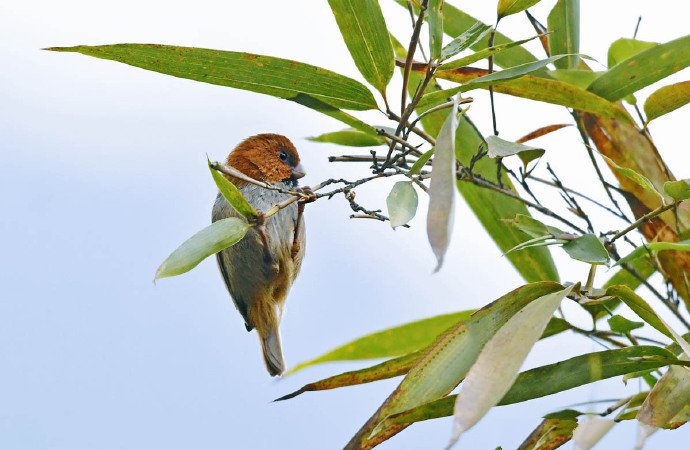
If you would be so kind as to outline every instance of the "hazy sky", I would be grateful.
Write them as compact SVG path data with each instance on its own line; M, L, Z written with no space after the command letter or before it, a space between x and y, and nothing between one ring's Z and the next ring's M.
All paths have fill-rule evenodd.
M211 259L184 276L151 283L156 266L182 241L209 223L215 189L205 165L205 154L220 160L242 138L261 132L285 133L297 144L312 184L335 175L357 176L365 167L328 164L327 156L353 150L309 142L303 138L344 127L340 123L295 104L257 94L182 80L80 55L40 52L47 46L133 42L161 43L255 52L310 62L360 80L325 1L260 2L65 1L53 2L0 0L0 168L0 240L3 249L0 269L0 449L212 449L337 448L343 445L397 384L399 379L304 396L274 405L271 400L319 378L364 365L347 363L316 367L276 382L265 373L255 333L247 334ZM290 366L371 331L437 314L480 307L522 283L459 198L452 242L444 270L432 276L433 257L425 238L423 204L412 228L392 231L386 223L350 220L346 201L339 197L307 207L308 249L301 275L291 292L282 329L285 356ZM687 32L687 16L676 11L680 2L609 2L582 0L582 52L605 62L607 45L618 37L631 37L638 15L643 15L639 39L665 41ZM538 423L542 415L571 403L635 392L638 384L611 380L522 404L497 408L462 438L459 449L515 448ZM498 96L500 136L511 140L548 123L569 122L565 109ZM594 179L574 129L567 129L541 140L549 160L569 185ZM690 177L686 132L689 109L661 119L650 128L662 154L683 179ZM442 448L451 434L450 418L415 425L380 448L393 449ZM539 343L525 365L529 367L600 349L586 339L565 334ZM381 0L390 27L401 40L409 36L409 17L390 0ZM599 448L631 448L636 431L633 421L615 427ZM367 206L384 208L389 182L356 191ZM672 433L659 431L647 448L665 448L690 439L688 428ZM476 92L472 113L484 133L490 133L486 93ZM587 266L565 260L556 249L563 280L577 281L586 276ZM503 21L500 29L516 39L534 34L522 16ZM485 21L494 21L494 2L454 2ZM532 11L543 19L554 1L545 1ZM570 318L587 323L578 309L566 308ZM586 183L586 191L601 197L596 182ZM370 112L371 119L383 124L383 117ZM558 206L558 196L544 197ZM687 71L672 80L687 79Z

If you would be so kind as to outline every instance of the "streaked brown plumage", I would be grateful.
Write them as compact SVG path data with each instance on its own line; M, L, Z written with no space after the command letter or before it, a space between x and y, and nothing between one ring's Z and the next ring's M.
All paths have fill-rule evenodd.
M300 269L305 247L304 225L300 205L293 203L268 219L265 225L266 247L258 231L253 227L242 240L233 246L217 254L219 268L231 297L244 319L247 330L257 329L267 369L272 376L280 375L285 369L280 342L279 325L287 295ZM294 146L286 137L275 134L260 134L249 138L240 143L228 156L227 163L250 177L290 189L297 188L297 179L304 175L298 154ZM257 210L264 211L286 199L290 196L230 177L251 205ZM216 221L228 217L240 217L219 193L213 208L212 221Z

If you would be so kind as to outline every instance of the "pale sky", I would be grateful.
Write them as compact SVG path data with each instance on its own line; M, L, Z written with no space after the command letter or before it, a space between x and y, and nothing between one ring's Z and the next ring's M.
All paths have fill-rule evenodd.
M277 382L265 373L255 333L247 334L211 259L184 276L151 283L157 265L182 241L208 224L215 189L205 164L205 154L220 160L243 138L263 131L285 134L296 143L312 184L333 176L353 177L366 173L365 166L328 164L327 156L355 150L307 141L303 138L345 127L338 122L292 103L257 94L182 80L79 55L42 52L42 47L133 42L171 44L253 52L308 62L363 81L350 59L326 1L217 2L201 0L192 3L124 0L117 2L0 0L0 168L0 238L4 256L0 264L0 449L40 450L340 448L397 385L399 378L351 388L307 394L287 402L270 402L306 383L370 363L338 363L311 368ZM288 367L369 332L438 314L480 307L522 283L459 197L453 238L443 271L433 275L434 260L425 236L424 199L410 229L391 230L387 224L347 219L351 212L342 197L307 207L308 249L302 272L291 292L281 331ZM638 39L663 42L687 32L687 14L678 13L679 1L582 1L582 52L605 63L608 44L619 37L631 37L638 15L643 16ZM531 432L544 414L578 402L636 392L636 381L625 387L619 379L578 388L552 397L495 409L461 439L458 449L514 448ZM602 198L575 129L567 129L540 140L548 159L566 183ZM512 140L543 125L570 121L564 108L497 96L500 136ZM658 120L650 129L662 153L679 178L690 178L686 131L690 110L686 108ZM443 448L451 434L451 418L417 424L383 445L382 449ZM540 342L525 364L530 368L601 348L581 337L566 334ZM391 0L381 0L389 28L401 39L409 38L409 17ZM636 424L629 422L616 426L597 449L633 448ZM553 249L564 282L585 278L588 266L565 259L561 250ZM385 182L356 191L365 205L383 208L391 183ZM475 92L471 115L485 134L491 133L486 92ZM647 449L667 448L690 439L689 428L652 436ZM516 39L534 34L521 15L503 20L499 30ZM495 2L452 1L486 22L493 22ZM544 19L554 1L544 1L531 12ZM586 325L586 318L575 308L565 308L570 318ZM369 112L361 116L385 125L383 116ZM664 82L688 80L687 70ZM555 206L561 206L557 196L544 197ZM390 87L398 98L399 78Z

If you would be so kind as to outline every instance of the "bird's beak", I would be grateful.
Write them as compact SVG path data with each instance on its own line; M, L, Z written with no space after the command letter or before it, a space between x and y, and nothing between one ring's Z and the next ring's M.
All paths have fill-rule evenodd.
M296 179L300 179L306 175L306 173L301 163L298 163L297 167L292 168L291 172L292 176Z

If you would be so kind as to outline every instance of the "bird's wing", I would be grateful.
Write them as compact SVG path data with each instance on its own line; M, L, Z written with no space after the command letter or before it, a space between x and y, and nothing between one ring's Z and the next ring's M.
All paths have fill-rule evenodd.
M233 289L230 279L230 274L227 267L229 262L225 251L216 253L216 260L224 282L229 293L236 307L243 317L247 331L251 331L254 327L250 321L248 315L248 305ZM213 208L212 215L212 223L228 217L239 217L235 210L228 204L224 197L219 193Z

